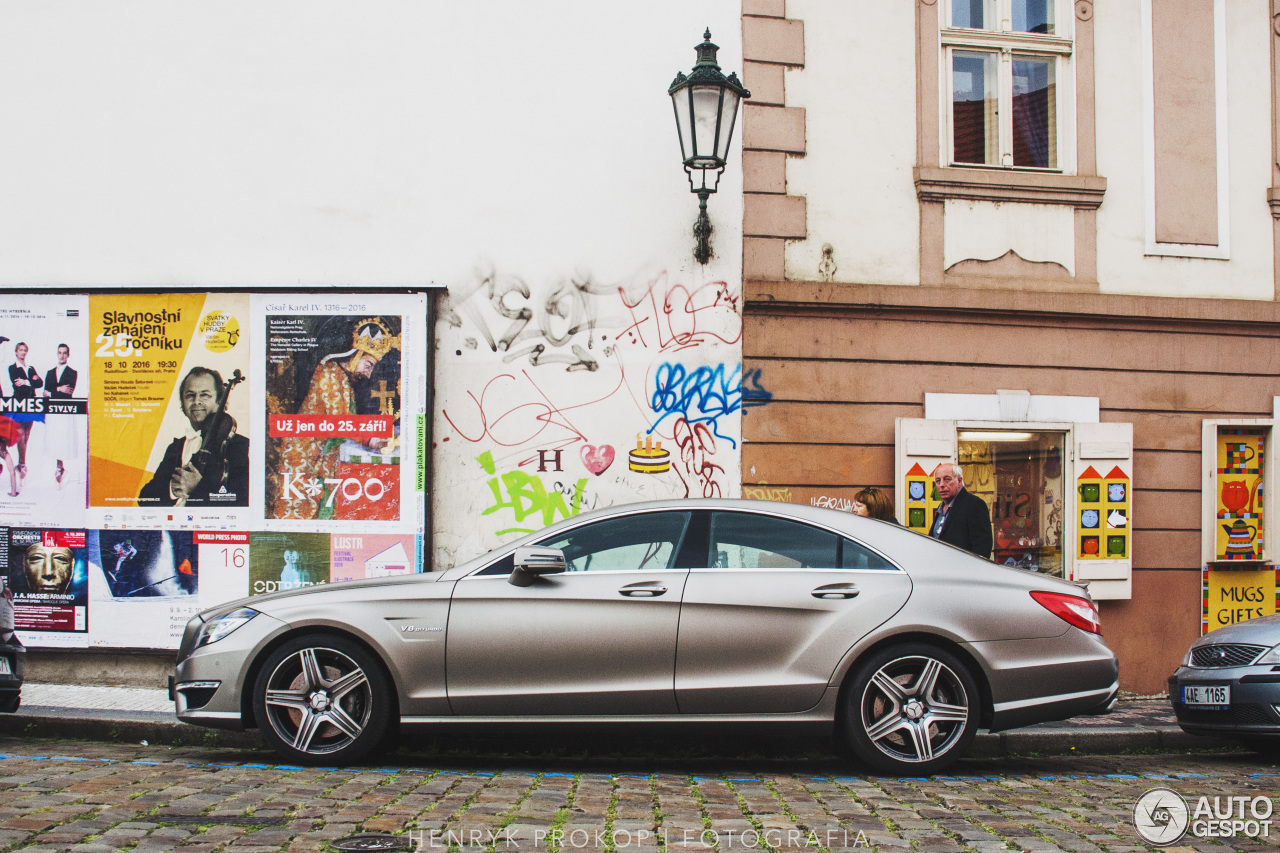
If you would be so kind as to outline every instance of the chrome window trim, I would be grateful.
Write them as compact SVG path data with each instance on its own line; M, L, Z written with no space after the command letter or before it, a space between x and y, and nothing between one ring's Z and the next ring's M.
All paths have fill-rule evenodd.
M640 510L621 508L614 514L594 517L579 524L566 528L556 535L566 535L586 524L617 519L621 517L674 511L683 512L696 512L700 510L711 512L728 512L748 514L791 521L831 533L843 539L847 539L875 554L885 561L893 569L833 569L837 571L863 571L881 573L888 571L906 572L901 566L878 549L848 533L826 525L786 514L749 509L726 508L711 506L694 506L684 509L675 506L658 509ZM513 553L517 546L509 546L495 559L470 572L458 581L471 579ZM654 571L676 571L679 569L662 569ZM773 571L785 571L785 569L765 569ZM492 575L487 577L505 577L505 575Z

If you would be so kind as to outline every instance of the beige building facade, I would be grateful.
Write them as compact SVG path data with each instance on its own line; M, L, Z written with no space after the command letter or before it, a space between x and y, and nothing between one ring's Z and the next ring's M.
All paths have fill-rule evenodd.
M1122 687L1140 694L1159 693L1191 640L1205 630L1275 610L1274 521L1265 498L1272 475L1266 461L1280 387L1280 162L1276 54L1280 23L1277 0L909 0L899 3L835 4L818 0L743 0L744 81L753 94L743 114L744 371L768 401L743 414L743 494L841 507L864 485L889 490L904 525L928 524L934 504L926 477L940 461L956 460L992 510L997 560L1087 583L1101 604L1105 634L1120 656Z

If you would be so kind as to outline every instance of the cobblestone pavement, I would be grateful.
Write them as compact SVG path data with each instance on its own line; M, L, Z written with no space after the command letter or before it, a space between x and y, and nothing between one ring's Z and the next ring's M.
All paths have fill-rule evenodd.
M767 772L717 771L700 762L694 771L612 772L598 762L563 772L408 762L352 769L303 768L256 760L267 753L198 748L0 739L0 850L320 851L330 841L362 832L405 835L415 849L462 853L702 853L750 848L781 853L807 848L819 853L866 849L933 852L1010 850L1121 853L1158 848L1144 844L1130 821L1134 802L1145 790L1163 785L1188 797L1280 796L1280 764L1245 753L967 760L948 776L925 779L868 777L797 759L784 768L772 760ZM1280 839L1279 827L1270 839L1218 841L1184 840L1174 851L1272 850Z

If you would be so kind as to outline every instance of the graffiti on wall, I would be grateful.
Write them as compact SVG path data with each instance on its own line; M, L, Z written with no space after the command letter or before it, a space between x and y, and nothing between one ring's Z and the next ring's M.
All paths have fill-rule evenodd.
M741 416L746 406L769 402L756 369L745 387L741 358L742 321L740 289L724 282L690 283L664 273L619 283L605 283L584 275L537 283L491 270L451 288L437 328L434 537L437 564L449 565L523 533L589 509L661 498L736 496L740 489Z

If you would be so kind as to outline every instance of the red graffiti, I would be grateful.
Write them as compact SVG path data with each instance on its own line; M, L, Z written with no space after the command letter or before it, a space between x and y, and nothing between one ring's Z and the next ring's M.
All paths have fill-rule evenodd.
M714 435L706 423L691 424L683 418L678 418L674 426L674 439L679 449L680 464L690 476L688 480L678 466L675 470L685 487L685 498L693 497L690 482L701 491L701 496L706 498L721 497L723 493L719 478L724 472L724 467L713 463L710 459L715 453L716 448Z
M725 282L711 282L690 290L686 286L678 284L668 286L667 277L664 272L639 293L631 295L623 288L619 288L620 298L631 313L632 323L616 336L621 341L626 335L646 348L651 345L649 335L661 351L676 351L708 342L719 341L732 344L741 340L743 329L738 296L734 295Z

